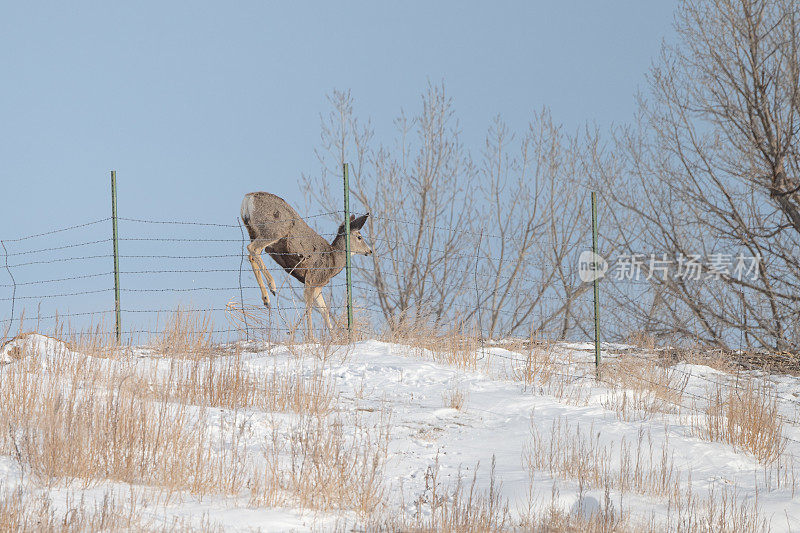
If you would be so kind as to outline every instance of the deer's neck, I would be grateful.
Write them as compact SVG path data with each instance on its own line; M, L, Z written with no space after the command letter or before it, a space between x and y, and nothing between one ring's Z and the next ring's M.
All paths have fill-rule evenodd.
M340 234L331 242L331 249L332 253L330 254L331 268L333 275L332 277L339 273L345 267L346 261L346 244L344 236Z

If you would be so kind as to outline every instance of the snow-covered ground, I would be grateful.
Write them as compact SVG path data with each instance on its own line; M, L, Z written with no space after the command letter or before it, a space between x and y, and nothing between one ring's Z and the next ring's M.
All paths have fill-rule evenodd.
M528 352L508 350L504 344L478 350L474 365L447 365L434 353L418 348L370 340L323 350L317 345L251 346L239 356L247 372L257 376L282 370L310 380L321 371L334 385L337 398L326 418L335 420L345 437L361 433L376 436L388 430L387 453L380 469L385 515L429 513L431 470L435 468L440 495L455 487L460 477L468 489L474 476L476 493L487 493L491 483L490 469L494 461L494 479L502 500L508 502L510 529L532 508L538 513L554 507L566 513L589 513L611 507L633 527L638 523L658 524L680 531L680 512L666 493L682 494L700 508L707 497L745 507L745 513L757 509L772 531L800 530L800 500L794 492L793 458L800 455L800 427L796 422L800 382L792 376L765 376L778 395L784 435L781 459L767 464L739 446L702 439L696 428L706 422L701 414L716 383L729 383L736 377L703 365L682 363L654 370L671 376L668 383L684 392L678 395L661 394L655 410L620 408L622 396L641 390L634 379L625 383L611 368L628 346L608 345L604 357L614 378L596 379L590 346L578 343L548 346L547 364L530 370L545 372L527 383L519 378ZM232 531L358 530L365 525L359 512L344 510L315 511L284 502L277 506L254 502L251 493L194 495L186 490L163 501L156 488L134 487L138 491L136 512L154 527L172 524L217 525ZM237 443L249 463L258 465L275 443L287 442L304 415L290 412L277 413L255 407L236 409L213 407L198 411L214 434L213 445L225 447L231 427L238 427ZM8 494L21 487L30 493L45 492L62 512L77 500L98 501L111 492L125 502L133 487L119 482L48 484L20 464L19 454L0 455L0 482ZM171 361L142 349L124 358L98 358L103 365L123 367L150 376L169 372ZM69 349L50 338L26 340L41 354L43 366ZM0 380L17 361L7 348L0 356ZM644 363L652 364L653 355L634 350ZM234 355L221 354L214 364L222 364Z

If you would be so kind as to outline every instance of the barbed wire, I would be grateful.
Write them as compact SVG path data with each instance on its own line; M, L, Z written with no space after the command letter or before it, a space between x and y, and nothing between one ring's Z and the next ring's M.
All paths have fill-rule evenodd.
M179 288L168 287L162 288L120 288L120 292L183 292L206 291L238 291L240 286L236 286L222 287L201 287ZM334 288L341 287L345 287L347 283L339 283L335 284L328 284L324 286ZM247 285L241 286L241 289L261 289L258 285L253 286Z
M92 274L80 275L68 277L25 282L18 282L11 284L0 284L0 287L6 287L34 285L51 283L95 278L105 276L113 275L113 271L109 272L105 272Z
M106 222L111 220L111 216L106 218L66 227L45 232L12 239L3 239L7 242L19 242L30 239L54 234L71 230L90 226Z
M96 259L107 259L114 256L111 254L103 254L101 255L81 256L62 258L58 258L46 260L28 261L30 262L18 263L9 265L10 268L14 268L18 267L43 264L50 264L62 262L66 262ZM120 258L125 257L121 255Z
M239 226L234 224L214 223L199 222L195 221L175 220L156 220L140 219L124 217L118 217L118 220L150 224L173 225L185 225L212 226L232 228L236 228ZM330 212L314 214L303 217L291 218L282 218L276 221L269 221L258 223L250 223L250 225L259 226L265 225L271 223L276 223L292 221L299 221L338 214L342 212L335 211Z
M31 250L19 252L9 253L6 255L11 256L29 255L36 253L40 253L80 247L112 242L114 239L109 238L107 239L101 239L93 241L88 241L74 244L58 246L53 246L45 248Z
M195 329L185 328L180 329L180 334L190 337L192 336L226 334L235 333L240 334L244 333L243 328L205 328L199 327ZM129 329L120 331L120 334L128 337L132 336L145 334L162 336L174 334L174 330L168 326L163 329ZM298 329L292 325L271 325L267 327L261 326L250 326L254 330L262 331L285 332L289 332ZM94 329L85 333L112 336L116 334L116 329L102 330ZM359 334L371 334L375 331L368 329L355 327L353 331ZM81 335L83 332L74 332L73 335Z
M16 296L17 287L66 282L104 277L112 273L102 272L31 281L16 282L10 270L26 266L113 258L113 254L100 254L38 260L10 264L8 258L108 243L114 239L98 239L98 240L64 244L58 246L19 251L5 251L5 264L12 279L11 283L0 284L1 288L13 288L12 298L0 298L0 301L12 301L12 315L15 300L51 299L108 292L113 289L84 290L71 292L65 291L53 294ZM243 255L239 253L183 255L163 254L122 254L121 259L158 259L193 260L239 258L240 268L156 268L122 271L120 275L133 276L169 274L238 273L241 279ZM240 235L236 238L213 238L204 236L195 238L158 237L122 237L122 241L141 242L224 243L247 242L237 217L237 224L183 220L149 220L119 216L119 220L140 224L215 227L226 229L240 228ZM502 272L480 272L454 268L447 271L452 274L468 274L485 279L515 280L529 284L540 284L544 287L551 287L557 293L560 288L546 281L529 276ZM219 286L144 288L123 288L121 292L190 292L239 290L242 301L244 289L251 290L259 287L242 285L241 280L238 286ZM526 265L543 268L560 268L559 277L575 275L579 270L573 265L564 266L563 262L548 259L530 258L524 260ZM464 259L470 262L485 261L498 262L502 259L491 255L454 253L450 249L424 248L448 258ZM7 242L19 242L100 224L112 219L106 218L13 239L6 239ZM519 316L518 312L465 302L453 301L452 306L514 316ZM571 298L580 298L582 294L532 294L529 299L538 302L565 302ZM469 228L465 229L422 223L424 227L439 231L479 235ZM376 220L418 226L421 222L373 215ZM415 245L399 240L378 238L373 241L385 243L393 247L410 247ZM338 210L297 218L301 220L342 214ZM372 286L357 283L359 290L369 291L373 294L386 294ZM483 237L513 240L512 236L492 234L481 230ZM407 265L414 262L402 257L394 257L385 261ZM648 286L652 280L621 280L625 284L635 283ZM305 256L339 253L335 251L320 250L316 252L306 252ZM272 252L272 256L289 255L299 255L292 252ZM303 270L329 270L330 267L312 267ZM577 283L572 289L580 293L582 285ZM518 305L519 299L513 297L509 305ZM358 265L355 270L368 271L368 267ZM333 284L328 287L340 287L344 284ZM517 261L518 257L511 257L509 261Z
M229 311L229 307L188 307L184 309L170 308L158 308L152 309L130 308L127 307L120 310L124 313L143 314L176 314L184 312L189 313L200 313L204 314L223 311ZM106 310L65 313L58 313L42 316L30 316L27 321L35 322L43 320L48 320L81 316L101 315L115 313L115 308ZM306 311L306 306L283 306L276 303L272 310L293 311ZM373 309L362 306L354 306L354 310L369 311ZM11 321L11 319L0 319L0 323L5 323ZM264 307L263 310L268 313L271 309Z
M78 291L66 293L53 294L33 296L13 296L9 298L0 298L0 301L4 301L25 300L50 299L55 298L73 296L92 294L96 294L106 292L113 291L113 288L107 288L105 289L98 289L94 290Z
M90 311L84 312L62 313L58 313L50 315L29 317L27 320L33 322L37 322L43 320L48 320L62 318L68 318L78 316L83 316L100 315L114 313L114 308L109 310ZM0 319L0 323L12 322L12 319Z
M531 297L531 300L548 300L557 301L563 303L569 298L586 298L589 293L584 291L579 294L572 295L568 297L566 296L535 295ZM370 292L379 293L383 292L370 285L366 285L365 282L355 280L353 283L354 288ZM476 306L471 304L456 302L450 302L449 305L474 308L486 311L495 311L494 308L482 306ZM511 313L510 311L496 310L499 312L506 312Z

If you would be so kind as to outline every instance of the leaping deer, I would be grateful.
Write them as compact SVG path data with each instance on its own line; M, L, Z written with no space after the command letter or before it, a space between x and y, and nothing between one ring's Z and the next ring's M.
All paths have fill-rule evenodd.
M329 243L309 226L285 200L273 194L265 192L252 192L245 195L241 208L241 217L252 241L247 247L250 263L261 292L264 305L268 308L271 303L261 274L265 275L271 294L276 295L275 281L264 264L261 254L265 251L287 272L304 284L305 312L309 335L312 330L311 310L314 304L322 315L329 330L333 329L328 308L322 296L322 288L345 267L346 257L345 224L341 224L333 241ZM371 255L372 251L362 237L360 232L370 214L366 214L359 217L350 216L351 254Z

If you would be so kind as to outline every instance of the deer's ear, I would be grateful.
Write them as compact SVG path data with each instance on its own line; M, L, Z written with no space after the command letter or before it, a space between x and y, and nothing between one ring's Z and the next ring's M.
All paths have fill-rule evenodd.
M361 216L351 221L351 229L355 229L358 230L362 229L369 215L368 213L366 214Z

